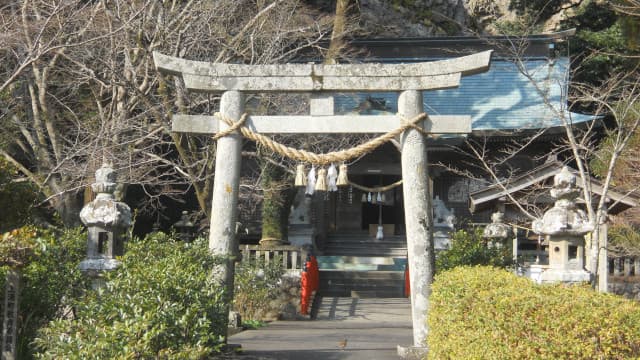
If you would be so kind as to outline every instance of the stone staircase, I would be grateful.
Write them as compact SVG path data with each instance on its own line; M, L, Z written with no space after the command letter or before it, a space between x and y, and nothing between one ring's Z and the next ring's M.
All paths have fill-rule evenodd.
M340 235L332 235L328 238L322 255L318 257L320 273L320 283L319 296L324 297L394 298L404 297L404 271L406 263L406 241L404 236L388 236L381 240L377 240L365 234L342 234Z

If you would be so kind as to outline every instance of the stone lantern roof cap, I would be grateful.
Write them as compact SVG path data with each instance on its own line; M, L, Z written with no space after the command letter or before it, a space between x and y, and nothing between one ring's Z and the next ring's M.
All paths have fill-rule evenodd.
M96 181L92 186L93 190L98 193L96 199L86 205L80 212L80 217L83 223L87 226L119 227L123 228L131 225L132 219L130 207L125 203L116 201L113 194L115 190L117 177L113 168L109 164L104 164L95 172Z
M542 218L533 222L532 227L535 232L546 235L571 235L580 236L595 230L584 211L576 207L576 199L579 195L580 191L576 184L576 177L566 165L554 177L553 187L550 191L551 196L556 199L554 206L545 213Z
M573 200L578 196L580 191L576 185L576 177L567 166L563 166L560 172L554 176L553 187L550 191L551 196L556 199L569 199Z
M175 223L174 226L180 228L191 228L195 226L195 224L189 219L188 212L183 210L181 216L180 220Z
M491 217L492 223L486 226L483 232L483 237L490 239L505 239L513 235L512 228L508 225L503 222L504 218L504 213L498 211L493 213Z

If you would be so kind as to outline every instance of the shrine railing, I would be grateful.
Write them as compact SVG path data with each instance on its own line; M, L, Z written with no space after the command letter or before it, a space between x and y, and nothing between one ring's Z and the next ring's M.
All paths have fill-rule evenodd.
M547 252L543 250L518 250L517 255L518 263L523 264L529 265L534 264L548 265L549 261Z
M609 275L618 278L623 278L636 277L640 280L640 255L635 257L609 257Z
M287 245L272 246L266 247L259 245L240 245L240 251L242 255L242 261L248 261L260 259L267 263L275 261L281 261L283 268L289 272L301 272L307 257L307 251L302 248L297 246Z

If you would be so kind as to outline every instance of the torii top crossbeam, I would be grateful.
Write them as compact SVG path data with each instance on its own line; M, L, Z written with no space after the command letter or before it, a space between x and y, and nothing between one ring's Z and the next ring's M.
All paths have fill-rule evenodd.
M273 91L277 92L306 91L390 91L446 89L459 86L461 76L487 71L491 55L491 50L470 55L439 61L404 64L341 64L337 65L307 64L252 65L213 63L187 60L169 56L154 51L153 55L156 68L160 71L182 76L187 89L202 92L216 92L232 90L245 91Z
M351 92L382 91L431 90L450 88L459 86L461 76L484 72L489 68L491 50L470 55L439 61L404 64L342 64L338 65L304 64L254 65L214 63L181 59L154 52L155 67L160 71L182 77L188 90L199 92L221 92L233 90L247 92L308 92L320 94L330 91ZM384 133L399 127L401 121L396 115L362 115L354 116L333 114L333 102L315 94L312 98L311 116L249 116L245 124L255 131L263 134L276 133ZM471 131L471 121L469 115L431 115L419 124L428 133L466 134ZM178 132L212 134L220 131L220 124L212 116L177 114L172 117L172 130ZM314 112L314 103L319 104L315 108L322 113Z

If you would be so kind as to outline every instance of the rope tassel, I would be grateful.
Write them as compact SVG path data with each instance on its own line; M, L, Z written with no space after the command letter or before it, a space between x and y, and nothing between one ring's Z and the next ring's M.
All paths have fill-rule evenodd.
M307 179L304 173L305 167L303 164L299 164L296 168L295 185L297 187L303 187L307 185Z
M320 168L318 172L317 180L315 186L315 191L327 191L327 170L323 168Z
M347 186L349 183L347 171L347 165L342 163L339 167L339 171L337 180L336 185L339 186Z

